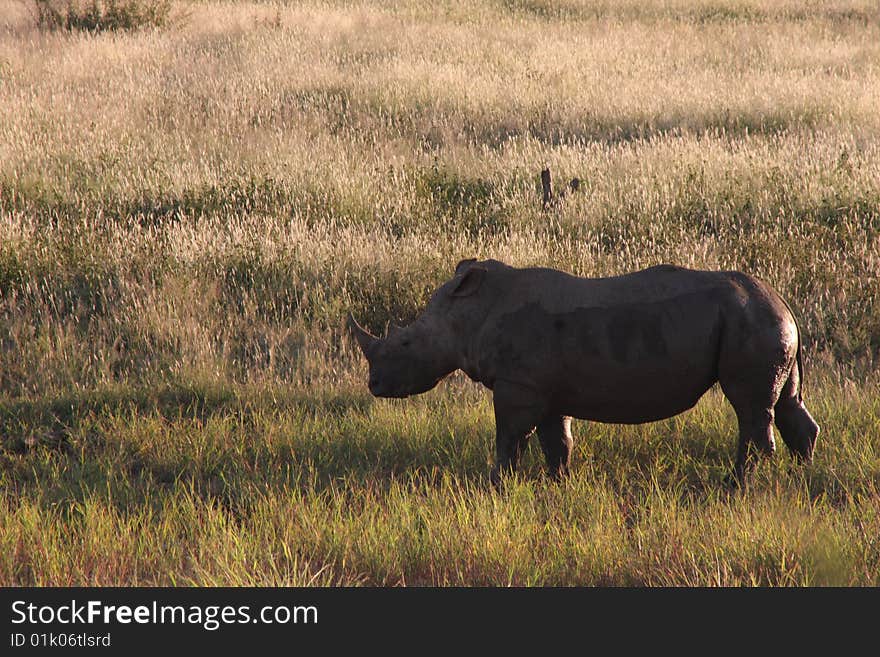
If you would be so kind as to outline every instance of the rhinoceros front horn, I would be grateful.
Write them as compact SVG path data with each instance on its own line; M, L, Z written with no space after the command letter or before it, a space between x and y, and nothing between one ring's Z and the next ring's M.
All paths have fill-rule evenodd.
M368 352L373 345L379 341L376 337L372 335L363 328L359 324L355 319L352 314L349 314L347 324L350 331L357 341L360 348L364 354L364 355L368 357Z

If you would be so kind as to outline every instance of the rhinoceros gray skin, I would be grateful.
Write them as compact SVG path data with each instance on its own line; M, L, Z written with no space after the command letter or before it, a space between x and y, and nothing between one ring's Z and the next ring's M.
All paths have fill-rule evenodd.
M498 261L461 260L452 279L435 291L422 314L406 328L393 328L384 340L370 335L350 316L348 325L369 363L369 389L377 397L404 397L425 392L458 368L493 391L496 426L496 463L490 478L497 485L505 472L514 469L530 434L536 429L551 477L558 478L568 473L572 446L571 417L609 423L642 423L671 417L692 407L716 381L735 410L740 432L733 479L741 484L754 464L754 453L773 454L775 446L771 425L774 421L787 447L800 460L811 461L819 428L804 405L800 389L803 373L799 329L788 305L767 283L736 271L697 271L664 264L613 278L580 278L549 268L515 268Z

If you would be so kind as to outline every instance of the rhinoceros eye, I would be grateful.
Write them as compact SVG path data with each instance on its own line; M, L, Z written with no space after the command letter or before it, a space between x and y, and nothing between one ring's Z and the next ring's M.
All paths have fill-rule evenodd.
M401 346L405 348L410 346L410 341L409 339L405 339L401 342Z

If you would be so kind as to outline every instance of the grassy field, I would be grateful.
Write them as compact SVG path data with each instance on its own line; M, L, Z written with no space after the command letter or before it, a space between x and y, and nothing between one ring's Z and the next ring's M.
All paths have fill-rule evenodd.
M388 0L372 2L179 2L163 29L96 33L39 30L28 1L0 0L0 585L880 585L880 51L880 9L875 1L662 0ZM574 474L560 486L543 479L540 450L532 444L519 477L497 495L487 483L495 430L489 393L458 376L418 399L376 401L365 388L366 366L343 327L349 309L372 330L409 321L463 257L495 257L516 265L547 265L590 276L615 274L658 263L746 270L771 282L796 309L806 347L805 399L822 429L813 466L796 469L783 452L759 468L748 492L732 495L722 484L732 465L736 423L727 401L714 389L695 409L665 422L629 427L575 422ZM540 170L549 165L558 185L578 176L582 188L548 211L541 210Z

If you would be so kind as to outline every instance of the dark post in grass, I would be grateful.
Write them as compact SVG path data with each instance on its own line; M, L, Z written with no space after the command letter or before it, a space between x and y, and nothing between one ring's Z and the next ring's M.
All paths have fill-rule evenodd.
M542 208L546 210L551 205L553 201L551 177L549 168L546 168L541 171L541 180L543 192L543 197Z
M541 179L543 195L542 208L545 210L563 200L567 191L573 193L578 191L580 186L580 180L574 177L570 182L567 190L563 190L558 196L554 198L552 188L551 174L549 168L546 168L541 171Z

